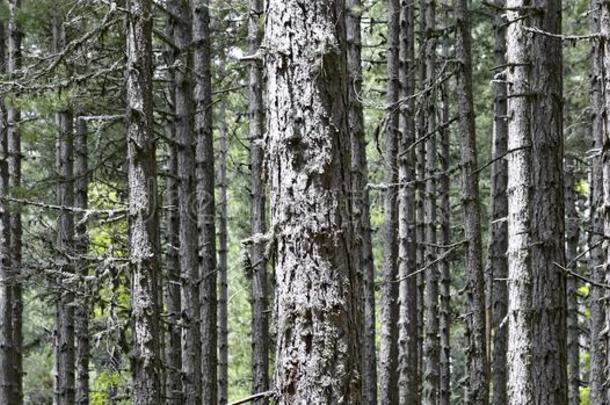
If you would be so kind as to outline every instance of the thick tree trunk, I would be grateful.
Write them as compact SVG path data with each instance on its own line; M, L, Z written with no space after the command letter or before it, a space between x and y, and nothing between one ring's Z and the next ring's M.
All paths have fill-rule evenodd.
M23 345L22 324L22 314L23 310L22 289L20 280L22 261L22 231L21 208L17 203L9 208L10 230L10 264L14 281L11 294L12 306L12 312L11 317L13 334L12 338L14 380L14 395L11 402L17 405L23 403L23 390L22 386L23 372L23 362L22 349ZM19 128L21 117L21 110L13 105L7 112L8 132L8 155L9 193L14 194L21 186L21 134ZM21 6L21 0L9 0L8 49L8 75L13 75L22 68L22 52L21 48L22 36L19 14Z
M398 330L397 326L398 316L397 306L398 294L398 285L396 281L398 272L398 241L397 234L398 222L397 185L398 179L397 160L399 132L399 117L396 103L400 95L399 66L400 0L386 0L388 24L386 61L387 65L386 106L385 161L384 224L383 239L384 252L383 281L381 303L381 346L379 356L379 399L381 404L390 405L397 404L398 398L397 384L398 380L397 370L398 364Z
M606 275L604 251L601 245L604 233L603 211L603 189L602 150L605 125L604 121L603 74L603 61L604 53L602 41L592 41L592 63L590 72L591 82L591 101L592 143L594 153L591 160L590 183L591 187L590 200L590 228L588 242L590 251L588 268L591 279L599 283L605 282ZM607 339L605 331L605 311L607 306L605 302L606 290L591 285L590 296L590 368L589 372L590 402L598 404L607 404L607 388L605 384L605 372L607 365ZM601 4L599 0L590 0L590 32L600 32L601 10Z
M507 251L508 269L508 342L507 359L508 369L507 394L511 404L524 405L535 403L534 397L532 359L533 354L532 313L532 278L530 225L531 213L530 179L531 167L530 99L529 95L530 87L529 35L526 30L526 21L520 16L526 11L522 8L528 3L524 0L507 0L507 20L513 22L508 25L507 32L508 131L508 148L511 152L507 156L509 174L507 187L508 207L508 247Z
M425 70L426 85L429 87L425 94L426 122L427 138L425 142L426 151L425 174L424 215L426 248L425 253L426 266L428 266L425 272L425 321L423 385L423 404L435 404L439 401L440 385L440 351L438 303L439 295L439 285L438 266L434 263L437 256L437 228L436 177L438 170L437 164L436 129L436 89L434 85L436 74L436 41L434 32L436 15L436 5L435 0L426 0L424 15L426 28L424 52L426 65Z
M192 6L193 41L194 47L193 55L194 59L193 69L195 80L194 98L195 102L195 128L196 143L197 215L199 234L198 244L199 258L199 276L201 280L200 296L201 308L201 336L203 347L201 359L202 381L202 398L204 404L217 404L217 274L215 216L215 181L212 118L212 107L210 31L209 0L196 0Z
M368 404L377 404L377 369L375 341L375 272L372 248L370 215L369 211L368 170L363 110L361 98L362 86L361 32L362 4L361 0L346 0L346 21L347 57L349 80L349 128L351 136L351 144L352 164L351 168L352 184L352 209L354 217L354 228L357 254L353 258L355 268L359 271L363 289L362 295L363 303L362 353L362 384L364 401Z
M580 388L579 345L580 332L579 328L578 301L578 284L577 279L571 276L567 280L567 344L568 388L568 405L579 405L580 401L579 388ZM577 210L577 195L575 189L574 160L570 159L566 159L565 166L565 196L566 218L566 259L568 264L577 259L580 236L580 221Z
M267 261L265 255L265 245L264 238L259 237L266 233L266 200L263 174L264 138L263 74L261 60L255 58L249 66L249 135L250 145L249 154L251 178L250 183L251 190L250 211L251 230L254 240L249 250L252 278L251 294L252 298L252 394L268 391L269 387L269 309L267 279ZM249 52L252 56L258 52L262 40L263 32L261 24L263 17L263 0L250 0L248 26ZM265 405L269 402L267 398L254 400L254 405Z
M532 42L529 52L531 56L529 97L531 97L531 143L532 147L531 186L532 204L531 241L533 281L532 297L534 349L532 361L534 374L533 383L535 402L562 405L567 404L566 341L566 277L564 272L558 271L557 264L565 265L563 156L562 89L562 47L561 40L544 35L530 34ZM544 31L557 34L561 32L561 0L536 0L530 5L540 12L530 13L532 26Z
M54 353L55 357L54 372L54 401L56 405L64 404L69 405L75 403L75 336L74 313L74 285L69 279L69 275L73 273L75 263L73 259L75 253L74 232L74 216L73 211L67 209L60 211L57 221L57 236L56 249L58 268L58 275L55 281L58 287L56 309L56 321L54 335ZM73 112L68 100L56 114L56 122L58 134L56 140L56 175L58 180L56 191L58 205L62 207L74 207L74 143ZM54 15L53 32L54 52L58 53L64 50L66 41L62 18Z
M227 261L228 249L227 204L227 165L228 143L228 130L226 126L225 105L221 101L218 105L218 126L220 138L218 170L219 172L219 207L218 240L219 244L218 255L218 331L218 404L223 405L228 402L228 286L227 281L228 265ZM224 74L224 68L220 73Z
M164 301L166 306L168 322L165 349L165 392L167 405L182 405L182 384L181 379L182 361L181 338L182 334L181 321L181 287L180 226L180 175L178 161L180 139L177 138L176 125L176 119L174 115L169 115L165 127L165 133L168 140L167 155L165 204L168 208L165 212L165 258L164 262L165 272ZM176 77L174 69L168 69L167 76L168 83L166 93L167 102L169 111L176 113ZM176 50L168 45L164 54L167 66L173 66L176 61ZM168 17L165 33L168 38L175 38L176 23L172 17Z
M398 320L399 330L398 346L399 350L399 379L398 383L400 404L417 404L419 400L418 367L418 347L419 333L417 316L418 312L418 300L417 277L414 273L417 267L416 256L415 200L415 151L412 147L415 141L414 100L412 96L415 91L414 20L414 6L405 0L401 2L400 27L400 67L401 99L406 99L405 108L400 117L401 136L399 146L399 191L398 198L399 208L398 212L399 222L399 263L398 267L399 289L399 316Z
M268 142L273 226L277 250L277 278L276 301L278 340L277 344L275 389L278 404L310 403L315 404L362 404L360 342L358 297L361 293L357 273L351 262L352 247L351 210L348 193L351 185L348 121L348 96L344 30L344 1L316 0L304 3L293 0L270 0L268 7L265 47L267 51L266 64L268 75ZM285 35L285 25L291 25L291 36Z
M89 373L90 351L89 324L91 308L89 299L90 289L86 279L89 275L89 269L87 261L84 256L88 254L89 242L87 224L83 213L77 215L77 224L75 228L75 250L78 256L77 271L81 278L79 291L82 295L78 297L75 313L75 319L76 375L76 404L85 405L89 403ZM75 193L74 204L76 208L83 210L88 209L88 186L89 182L88 165L88 150L87 141L88 137L86 121L78 116L74 144L74 161Z
M490 356L492 394L491 401L494 405L507 405L506 385L507 371L506 357L507 353L507 326L505 320L508 300L506 279L508 275L506 252L508 244L507 233L507 224L508 206L506 190L508 178L506 156L507 148L507 100L506 73L499 73L494 75L494 117L492 147L491 190L490 216L488 250L486 275L487 303L487 317L490 322L488 326L490 336L487 350ZM495 43L494 50L496 66L504 67L506 63L506 20L504 11L498 10L494 20ZM506 0L496 0L495 4L499 7L504 7Z
M152 20L151 0L129 0L128 5L130 13L128 18L127 39L127 126L128 161L130 244L130 263L132 283L131 302L133 329L133 360L132 364L133 382L132 400L134 404L151 405L161 403L161 365L159 341L159 313L158 287L160 243L157 198L155 139L153 131Z
M468 315L466 322L467 346L467 371L468 377L466 403L481 405L488 403L487 354L486 345L485 289L482 262L481 222L480 207L478 166L472 82L471 27L467 0L456 0L455 11L457 34L457 46L456 55L459 61L457 86L461 151L462 189L462 203L464 211L464 234L466 242L466 284Z
M12 404L17 386L17 371L13 347L13 317L12 298L14 277L10 264L10 232L9 207L5 199L9 194L8 149L8 127L6 106L4 100L0 100L0 199L0 370L4 370L0 374L0 403ZM2 75L6 73L4 68L6 64L5 43L6 38L4 21L0 21L0 67Z

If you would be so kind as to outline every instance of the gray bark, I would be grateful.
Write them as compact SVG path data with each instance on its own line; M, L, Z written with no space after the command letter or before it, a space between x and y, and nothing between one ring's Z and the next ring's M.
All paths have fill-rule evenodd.
M566 339L566 277L564 272L558 271L555 263L565 265L563 156L562 89L562 45L560 40L544 35L532 34L529 52L531 59L530 74L531 114L531 142L532 148L531 185L532 201L531 244L533 284L532 297L534 350L532 360L534 376L533 380L534 402L561 405L567 404ZM544 31L557 34L561 32L561 0L535 0L530 5L542 11L531 14L531 25Z
M567 282L567 355L568 389L568 405L579 405L580 401L580 369L579 365L580 361L580 344L579 340L580 336L579 321L578 283L576 277L568 277ZM570 159L566 159L565 166L565 196L566 218L566 260L569 263L577 259L580 236L580 221L577 209L577 195L575 189L574 160Z
M507 20L512 22L507 29L507 47L508 117L508 150L513 151L507 155L508 173L507 195L508 201L508 247L507 251L508 269L508 341L507 360L508 368L507 395L512 405L523 405L535 403L534 397L532 360L533 352L532 311L532 277L530 228L531 214L530 178L531 168L530 100L528 96L530 79L529 36L525 29L527 23L520 17L526 0L508 0L506 5L511 10L507 12Z
M468 377L466 403L483 405L488 403L487 353L486 346L485 288L482 261L481 222L479 189L479 182L472 81L471 26L467 0L456 0L455 11L457 34L457 44L456 55L459 61L457 85L461 152L462 190L462 203L464 211L464 234L466 242L466 285L468 316L466 321L467 349L467 373Z
M91 308L89 298L90 289L86 281L81 281L79 291L84 294L79 297L75 311L76 387L76 403L82 405L89 404L89 373L90 351L89 326ZM89 183L88 164L88 152L87 141L88 137L86 121L78 117L74 141L74 184L75 188L74 207L85 211L88 207L88 187ZM85 280L89 275L89 269L87 261L84 257L88 253L89 243L87 224L83 214L77 214L75 232L75 251L79 255L76 270Z
M194 98L195 102L195 113L194 126L196 141L196 166L197 224L199 232L198 244L199 260L199 276L201 280L200 296L201 310L201 337L203 345L201 356L202 384L202 399L204 404L217 404L217 269L215 216L215 182L212 113L211 62L209 0L196 0L192 5L193 42L194 46L193 55L194 60L193 69L195 80Z
M508 213L508 206L506 190L508 178L506 159L500 158L507 153L507 99L506 74L495 74L494 91L494 115L492 149L492 158L494 162L491 169L491 192L489 237L486 275L487 301L487 313L489 333L488 353L490 353L491 383L492 387L491 402L496 405L504 405L508 401L506 393L507 366L506 362L507 348L507 328L505 320L508 300L506 279L508 275L506 252L508 246L506 217ZM506 19L503 11L498 11L494 19L494 29L495 41L494 50L496 66L506 66ZM504 7L506 0L497 0L495 4L499 7Z
M358 0L346 0L346 21L347 57L349 80L349 128L351 136L351 144L352 164L351 168L352 184L352 209L354 217L354 228L357 254L353 258L355 267L359 272L363 289L362 295L363 303L362 352L362 385L364 402L368 404L377 404L377 369L375 341L375 271L373 259L369 205L368 176L368 167L366 153L366 142L364 124L363 108L361 100L362 87L361 30L362 2Z
M604 136L604 111L602 86L603 82L603 59L604 51L601 41L592 41L590 77L592 137L592 145L596 153L592 156L590 172L590 228L588 240L590 250L589 261L589 277L599 283L603 283L606 276L604 250L600 245L604 231L604 226L602 213L603 201L603 177L601 153ZM590 399L591 403L602 404L607 404L607 388L605 384L605 372L607 365L607 342L605 330L605 299L606 291L599 287L591 286L590 295L590 368L589 373ZM589 24L591 32L600 32L601 10L600 0L590 0Z
M277 251L277 276L276 305L278 338L276 353L275 389L278 404L362 404L360 342L358 297L360 293L357 272L350 260L352 248L351 210L348 195L351 184L348 121L348 96L344 30L344 1L318 0L302 3L295 0L271 0L268 4L266 35L265 39L268 101L268 149L271 192L272 221ZM286 35L286 25L291 26L291 35Z
M412 147L415 141L414 101L411 97L415 91L414 75L415 71L414 39L414 6L402 0L400 20L400 68L401 98L407 98L404 111L400 114L400 124L401 136L399 144L399 184L398 199L399 207L398 211L399 257L398 273L399 283L399 336L398 340L399 354L399 378L398 383L400 404L415 404L419 402L418 359L418 343L419 337L417 276L413 274L417 267L416 254L415 197L415 151Z
M165 392L167 405L182 405L182 384L181 380L182 360L182 329L180 325L181 317L181 277L180 236L180 176L178 163L179 147L179 140L177 136L175 116L171 115L167 119L165 127L165 133L168 140L167 153L165 203L170 209L165 210L165 256L164 260L165 274L164 301L166 306L168 322L165 349ZM176 77L173 69L168 69L167 76L168 83L166 93L168 109L175 113L176 101ZM176 50L169 45L164 52L166 66L173 66L176 61ZM176 21L172 17L168 17L165 33L168 38L174 39Z
M397 160L399 132L399 118L398 111L395 105L400 95L399 66L400 0L386 0L386 13L388 21L386 61L387 80L386 89L386 123L384 160L385 166L384 220L383 241L384 252L383 279L381 302L381 344L379 356L379 399L381 404L392 405L396 404L398 400L398 392L397 388L398 378L398 330L397 326L398 316L398 285L396 281L398 273L398 241L397 234L398 222L397 185L398 179Z
M155 151L155 136L153 131L152 24L151 0L129 0L128 4L129 12L127 34L127 123L130 247L129 251L131 275L131 305L133 330L132 363L133 384L132 399L134 404L151 405L161 403L161 363L159 341L159 305L158 293L159 259L160 249Z
M269 306L267 280L267 261L265 255L265 244L263 240L255 239L249 251L252 274L252 320L251 324L252 332L252 394L269 390L269 319L268 312ZM266 234L266 205L265 188L263 174L263 158L264 154L263 143L264 122L263 99L263 74L261 60L254 60L249 67L249 133L250 145L249 154L251 178L250 183L251 192L250 209L251 232L253 236ZM261 24L264 12L262 0L250 0L248 26L249 52L252 56L258 51L262 40L263 32ZM267 405L269 401L265 398L255 400L254 405Z
M21 208L17 203L9 208L10 230L10 263L15 281L12 285L11 299L12 303L12 347L14 358L13 368L15 377L13 403L20 405L23 401L23 393L22 386L23 372L22 365L23 361L22 352L23 341L22 328L22 312L23 308L22 289L19 279L21 274L22 258L22 231ZM21 117L21 110L17 107L10 107L7 112L8 132L8 156L9 192L13 195L21 186L21 136L19 128ZM19 15L21 7L21 0L9 0L8 47L8 60L7 71L11 76L22 68L22 33L19 21Z

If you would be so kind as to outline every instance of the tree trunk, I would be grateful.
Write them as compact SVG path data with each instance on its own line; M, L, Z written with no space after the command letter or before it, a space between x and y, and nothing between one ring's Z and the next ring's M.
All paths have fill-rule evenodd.
M336 404L362 404L360 342L358 297L360 293L357 272L350 260L352 249L351 209L349 201L350 177L350 163L348 121L348 96L344 28L344 1L318 0L303 3L295 0L271 0L268 4L265 46L268 77L268 133L269 169L273 212L272 221L277 251L277 278L276 301L278 340L277 344L275 389L278 404ZM293 28L289 37L284 30L287 25Z
M227 177L228 132L225 119L225 103L221 101L218 105L218 123L220 139L219 152L219 210L218 237L219 241L218 260L218 335L218 404L223 405L228 402L228 294L227 276L228 268L227 260L228 248L227 207L227 188L228 188ZM220 74L224 76L224 66L222 66Z
M507 326L505 320L508 300L506 279L508 275L506 252L508 244L507 233L507 224L508 206L506 190L508 178L506 156L507 148L507 100L506 73L499 73L494 75L494 115L492 149L491 200L487 265L487 318L492 320L488 326L490 336L488 336L491 346L487 348L490 354L491 378L492 389L491 402L495 405L505 405L508 401L506 393L507 365L506 361L507 351ZM506 66L506 20L504 11L498 11L494 19L495 44L494 49L496 66ZM498 7L505 7L505 0L495 0Z
M396 281L398 272L398 240L397 235L398 221L397 186L398 178L397 161L399 130L399 117L396 103L400 95L399 66L400 0L386 0L388 24L386 61L387 65L386 106L385 161L384 223L383 240L384 251L383 280L381 303L381 346L379 356L379 385L380 403L384 405L393 405L398 403L398 392L397 388L398 378L397 372L398 362L398 330L397 326L398 316L397 306L398 292L398 285Z
M180 224L180 175L178 161L180 140L177 136L175 115L170 115L167 119L165 133L168 140L167 149L167 156L165 203L168 208L165 212L165 277L164 300L167 311L168 326L165 350L165 389L167 405L182 405L182 385L181 378L182 362L181 339L182 334L181 321L181 287ZM166 93L168 109L175 114L176 110L176 80L175 69L168 69L167 76L168 83ZM176 50L168 45L164 53L166 66L173 66L176 61ZM168 17L165 33L167 37L173 39L176 31L175 22L172 17Z
M74 216L73 211L66 209L60 211L57 221L57 236L56 249L58 269L58 275L55 281L58 288L58 300L56 304L56 321L54 335L55 374L54 385L54 401L56 405L64 404L69 405L75 403L75 336L74 313L74 286L68 275L74 273ZM74 206L74 143L73 112L69 102L64 100L64 104L56 114L56 122L58 133L56 140L56 149L57 205L70 208ZM53 22L53 29L54 53L63 52L66 43L65 32L63 25L63 18L56 15Z
M592 145L595 152L591 159L590 176L591 191L590 196L590 230L588 240L590 252L588 265L590 278L599 283L605 282L606 275L604 249L601 245L604 233L603 211L603 188L602 151L605 127L604 119L603 76L603 57L604 53L602 41L592 41L592 63L590 72L591 82L591 110L592 132ZM605 385L605 381L607 362L607 342L605 330L605 313L606 307L605 300L606 290L592 285L590 289L590 367L589 373L590 403L607 404L607 389ZM591 0L590 7L590 32L600 32L601 10L601 4L599 0Z
M399 350L399 379L398 383L400 404L419 404L418 363L418 348L419 332L417 316L418 312L418 300L417 277L414 273L417 267L416 254L415 201L415 151L413 147L415 140L414 101L412 97L415 91L414 19L414 6L403 0L401 4L400 25L400 67L401 99L406 99L405 109L400 116L401 136L399 146L399 190L398 198L399 208L398 212L399 256L398 266L399 290L399 336L398 340Z
M9 195L8 148L8 127L6 106L4 100L0 100L0 199L0 311L0 370L4 370L0 375L0 403L12 404L17 388L17 375L18 370L16 366L13 345L13 316L12 298L14 277L10 264L10 225L8 204L5 199ZM6 38L4 20L0 24L0 67L2 75L6 73L4 67L6 66L5 43Z
M352 183L352 209L354 217L354 228L357 254L353 256L354 266L360 273L363 290L362 294L363 300L362 355L362 384L364 401L368 404L377 404L377 368L375 342L375 271L373 259L369 206L368 177L368 167L366 153L366 141L364 125L363 107L361 101L362 83L361 32L362 4L361 0L346 0L346 21L347 57L349 80L349 128L351 136L351 143L352 165L351 169Z
M488 403L485 298L485 288L482 261L481 223L478 167L472 82L471 27L467 0L456 0L455 11L457 34L457 44L456 55L459 61L457 86L461 151L462 189L462 201L464 212L464 234L466 242L466 284L468 315L466 320L467 350L467 367L468 381L466 399L467 403L484 405Z
M439 293L438 265L434 264L437 254L437 246L436 183L437 168L436 125L436 89L434 85L436 76L436 41L434 31L435 27L436 9L435 0L426 0L424 14L426 29L424 50L426 86L429 87L425 94L426 121L427 138L425 142L426 151L425 174L424 215L426 248L425 253L426 264L425 279L425 312L424 369L423 402L428 405L438 403L440 387L440 352L438 303Z
M14 395L11 402L17 405L23 403L23 364L22 349L23 345L22 322L23 303L21 281L20 283L22 260L22 231L21 208L17 203L9 207L10 231L10 264L15 282L13 283L11 296L12 304L12 347L14 358L13 368L15 372ZM19 128L21 120L21 111L18 107L12 106L7 110L8 134L8 156L9 190L11 195L18 193L21 186L21 134ZM19 16L21 5L21 0L9 0L8 49L8 66L7 70L10 76L14 75L22 68L22 35Z
M129 253L132 283L131 302L133 329L133 348L132 357L133 388L132 395L134 404L161 404L161 365L159 341L159 316L157 283L160 249L157 195L155 140L153 128L152 25L151 1L147 0L129 0L128 5L130 13L128 18L127 39L127 123L130 247Z
M521 9L528 3L524 0L507 0L507 20L512 22L507 29L507 52L508 142L508 150L512 152L507 155L508 171L507 197L508 201L508 247L507 251L508 271L508 341L507 360L508 368L507 395L513 405L523 405L535 403L533 383L532 357L533 353L532 314L532 281L530 224L531 214L530 178L531 168L530 99L528 95L530 79L529 36L526 30L526 21L520 17L522 13Z
M194 47L193 55L194 59L193 69L195 78L195 128L196 144L197 214L199 234L198 244L199 258L199 276L201 280L200 296L201 308L201 336L203 347L201 359L203 404L217 404L217 279L215 215L215 181L212 121L212 96L210 63L211 63L209 18L209 0L196 0L192 6L193 41Z
M85 405L89 403L89 372L90 352L89 325L91 306L89 299L90 289L86 279L89 275L89 270L86 258L89 248L89 242L87 225L85 215L81 213L77 215L77 224L75 230L75 250L78 256L77 269L78 273L83 279L80 283L80 290L82 294L77 301L75 316L76 378L76 404ZM83 210L88 209L88 187L89 183L88 164L88 150L87 141L88 137L86 121L78 116L77 121L77 127L74 142L74 151L75 161L74 166L75 188L75 197L74 204L76 208Z
M259 237L266 233L266 202L263 172L263 163L264 151L263 147L264 121L263 88L263 74L261 60L256 59L249 65L249 137L250 145L249 154L251 178L250 183L251 190L250 211L251 230L254 240L249 252L252 275L251 295L252 299L252 394L268 391L269 387L269 309L267 279L267 261L265 255L265 245L264 238ZM248 26L249 52L252 56L258 52L262 40L263 30L261 25L263 17L263 0L250 0ZM255 400L253 405L267 405L269 401L265 398Z
M535 402L562 405L567 404L566 341L566 275L558 269L556 264L565 265L563 156L562 89L562 47L561 40L544 35L530 34L532 42L529 51L531 58L530 94L532 98L531 113L531 143L532 147L531 186L532 205L531 244L533 283L532 297L534 349L532 361L534 374L533 385ZM543 31L557 34L561 33L561 1L536 0L530 5L541 11L531 14L531 25Z
M578 301L578 286L577 279L571 276L567 280L567 343L568 387L568 405L579 405L580 401L579 388L580 388L579 345L580 332L579 328ZM577 195L575 189L574 161L571 159L566 159L565 167L565 196L566 218L566 259L568 264L577 259L580 236L580 221L577 210Z

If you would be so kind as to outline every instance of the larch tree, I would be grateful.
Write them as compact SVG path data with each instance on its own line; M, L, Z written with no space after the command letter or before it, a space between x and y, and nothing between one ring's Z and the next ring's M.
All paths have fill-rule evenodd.
M361 293L357 272L350 260L353 245L349 197L350 179L350 157L348 123L348 76L346 63L343 1L319 0L302 3L295 0L272 0L268 2L265 39L268 109L267 124L272 216L272 226L277 252L276 275L276 312L278 336L276 352L275 393L278 404L307 403L362 403L360 342L358 297ZM286 35L286 25L291 26L291 35Z
M131 304L133 331L133 399L134 404L151 405L161 403L161 363L159 339L159 308L158 289L160 243L159 234L155 136L153 132L152 22L152 2L148 0L129 0L128 4L129 14L127 20L127 69L126 73L128 173L129 195L129 252L131 275Z
M263 236L266 232L267 209L265 187L263 174L264 142L264 128L263 77L262 60L254 57L248 68L249 157L250 171L250 224L253 240L249 250L249 258L252 275L251 295L252 299L252 318L251 322L252 336L252 394L268 391L269 387L269 311L267 273L267 259L265 253L266 248ZM259 50L263 36L261 23L264 13L262 0L249 0L248 30L248 50L251 55L256 55ZM254 400L254 405L268 405L267 397Z
M400 116L399 166L398 218L399 258L398 270L399 290L399 316L398 320L399 330L398 342L399 356L398 364L399 375L398 380L399 404L419 403L418 358L418 342L419 338L417 277L415 271L417 265L415 223L415 151L413 147L415 142L415 124L414 117L415 103L413 97L415 90L415 53L414 6L406 1L401 1L400 28L400 98L406 102Z
M478 167L472 82L471 26L467 0L456 0L455 11L457 35L457 44L456 55L458 59L458 75L457 82L459 125L461 149L462 191L462 203L464 211L464 231L466 247L466 284L468 317L466 321L467 347L467 373L468 377L466 399L467 403L484 405L488 403L487 355L486 344L485 288L482 259L481 222Z
M398 220L397 188L398 176L397 158L399 133L399 116L397 108L397 104L400 94L399 70L400 0L386 0L387 32L386 65L387 78L386 87L385 148L384 152L385 172L385 186L383 207L384 213L383 240L384 257L383 268L383 279L381 299L381 328L380 332L381 342L379 357L379 392L381 404L392 405L397 403L397 389L398 345L397 310L398 286L396 282L398 271L398 240L397 236Z

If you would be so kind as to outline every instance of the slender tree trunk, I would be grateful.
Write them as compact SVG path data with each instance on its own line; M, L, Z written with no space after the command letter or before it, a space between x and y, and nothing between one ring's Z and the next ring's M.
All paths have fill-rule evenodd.
M368 404L377 404L377 368L375 342L375 272L373 258L369 207L368 176L368 167L366 155L366 145L363 110L361 99L362 86L361 31L362 5L361 0L347 0L346 5L347 10L346 16L347 57L349 80L349 126L351 137L352 166L351 170L352 182L352 207L354 218L354 230L357 243L357 253L353 259L355 267L359 272L362 279L363 314L362 343L362 384L364 401Z
M588 241L590 251L589 260L589 275L595 282L604 283L606 275L604 249L601 245L604 233L604 227L602 211L603 203L603 188L602 151L605 127L604 116L603 87L603 63L604 51L602 41L592 41L592 63L590 72L591 82L591 110L592 132L592 145L595 152L591 159L590 176L591 191L590 196L590 210L591 222ZM590 368L589 372L590 402L598 404L607 404L607 388L605 384L605 372L607 365L607 342L605 330L605 296L607 292L602 288L591 286L590 295ZM599 0L590 0L590 32L600 32L601 10L601 4Z
M11 297L12 303L12 347L14 358L13 368L15 372L14 395L11 402L17 405L23 403L23 362L22 349L23 345L22 324L22 314L23 310L22 289L20 280L22 261L22 231L21 208L18 204L9 207L10 231L10 263L14 280ZM8 155L9 193L14 194L21 186L21 136L19 128L21 117L21 111L18 107L12 106L7 110L8 134ZM13 75L22 68L22 52L21 48L22 36L19 13L21 8L21 0L9 0L8 49L8 75Z
M579 405L580 401L579 388L580 388L579 345L580 332L579 327L578 311L579 307L578 298L578 286L577 279L571 276L567 280L567 354L568 376L568 405ZM580 236L580 221L577 210L577 195L575 189L574 160L566 159L565 166L565 196L566 218L566 259L569 263L577 259Z
M276 356L276 392L278 404L311 404L362 403L360 342L358 297L361 293L357 272L349 259L352 252L351 206L348 195L351 184L348 121L348 95L344 29L344 1L316 0L304 3L293 0L270 0L268 7L265 47L267 51L266 64L268 75L268 143L272 214L277 252L277 279L276 302L278 338ZM284 35L287 23L293 28L291 36Z
M89 298L90 289L86 278L90 275L87 261L84 257L88 254L89 242L87 225L85 215L80 213L77 217L77 224L75 228L75 249L78 256L77 271L83 279L80 283L80 291L83 295L79 297L75 313L76 357L76 404L85 405L89 403L89 371L90 353L89 324L91 308ZM88 137L86 121L78 116L74 144L74 151L75 161L74 166L75 188L75 197L74 204L76 208L83 210L88 209L88 187L89 183L88 164L88 150L87 141Z
M512 151L507 156L509 177L507 187L508 209L508 247L507 251L508 271L508 341L507 360L508 368L507 395L512 405L523 405L535 403L533 384L532 357L533 353L532 310L532 278L530 225L531 213L530 179L531 167L530 157L531 151L529 82L530 84L529 36L526 30L526 22L521 16L523 7L527 4L525 0L507 0L507 20L512 22L507 29L507 50L508 144L508 150Z
M129 11L127 37L127 128L130 238L130 256L132 284L131 302L133 329L133 391L132 395L134 404L151 405L161 403L161 365L159 341L159 330L158 285L160 244L157 199L155 136L153 132L152 21L151 1L147 0L128 0Z
M562 405L567 404L566 341L566 277L564 272L559 271L556 264L565 265L563 156L562 89L562 41L545 35L534 34L529 52L531 56L530 96L532 100L531 110L532 180L532 204L531 241L533 281L532 296L534 349L532 361L534 373L533 383L535 402ZM561 32L561 0L535 0L530 6L537 7L538 12L531 14L531 25L544 31L557 34Z
M203 404L217 404L217 277L215 215L215 181L212 121L212 107L210 31L209 0L196 0L192 6L193 41L194 45L193 57L194 61L193 69L195 78L195 132L197 148L196 153L197 202L199 238L198 242L199 260L199 275L201 279L200 299L201 305L201 337L204 344L201 359Z
M228 292L227 277L228 267L227 263L228 245L227 212L227 167L228 141L228 131L226 126L225 109L224 101L218 104L218 123L220 139L219 152L219 215L218 232L219 236L218 265L218 340L218 401L220 405L226 404L228 400L228 307ZM221 71L221 76L224 71L224 65Z
M399 146L399 213L399 256L398 277L400 281L399 288L399 316L398 320L399 330L399 404L419 404L418 363L418 342L419 338L417 277L414 273L417 267L416 248L415 205L415 152L413 145L415 141L414 100L412 96L415 91L414 75L415 71L414 36L414 6L405 0L401 2L400 27L400 67L401 99L407 99L404 110L400 116L401 136Z
M471 29L467 0L457 0L455 7L457 38L458 77L457 84L461 152L462 187L462 201L464 212L464 232L466 243L466 280L467 304L469 315L466 321L467 348L467 372L468 376L467 403L482 405L488 403L485 299L484 278L482 263L481 221L480 208L478 165L473 101L472 78Z
M164 300L167 310L168 318L168 326L165 350L165 389L167 405L182 405L182 384L181 380L182 360L182 328L180 327L181 301L180 212L180 175L178 161L180 140L177 136L175 117L172 113L167 119L165 133L168 140L167 149L167 158L165 204L168 208L165 212L165 277ZM167 102L169 111L176 113L176 77L174 69L168 69L167 78L168 83L166 93ZM167 66L173 66L176 61L176 52L173 47L167 46L164 56ZM175 20L168 16L165 33L168 38L175 38Z
M56 304L56 322L54 334L54 353L55 357L54 382L54 401L55 405L66 404L75 404L75 336L74 313L74 286L67 275L74 273L74 263L73 257L75 253L74 232L74 215L72 210L61 210L57 222L57 240L56 244L58 269L58 276L56 281L58 286L58 300ZM74 207L74 143L73 112L68 100L64 104L56 114L56 122L58 133L56 140L56 174L58 179L57 188L57 205L64 207ZM53 22L54 52L58 53L64 50L66 40L62 17L56 15Z
M400 0L386 0L388 24L386 61L387 65L386 108L385 161L385 179L386 187L384 197L384 251L383 282L381 302L381 346L379 356L379 399L381 404L390 405L397 404L398 398L397 386L398 348L397 342L398 334L397 322L398 318L397 304L398 294L398 285L396 281L398 272L398 241L397 237L398 219L397 189L396 185L398 181L397 159L399 132L399 117L396 103L400 95L399 66Z
M495 405L506 405L508 400L506 393L507 365L506 361L507 351L507 328L505 320L508 300L506 279L508 275L506 252L508 244L507 235L507 224L508 206L506 190L508 178L507 167L507 161L503 158L507 151L507 99L506 74L502 73L494 75L494 114L492 152L491 197L491 201L487 265L486 273L487 277L486 285L487 291L487 318L492 320L489 322L488 351L490 358L492 391L491 402ZM494 48L495 66L506 66L506 20L504 11L498 11L494 19L495 44ZM505 7L505 0L495 0L498 7Z
M424 216L426 251L425 292L425 314L424 367L423 404L435 404L439 402L440 386L440 352L438 303L439 295L439 285L438 266L434 264L437 254L437 227L436 178L437 173L436 120L436 89L434 85L436 76L436 41L434 32L436 15L436 5L435 0L426 0L424 15L426 28L424 52L425 58L426 84L429 88L425 93L426 122L427 138L425 142L426 147Z
M265 188L263 174L264 138L263 74L261 60L255 58L249 66L249 135L250 145L249 154L251 178L250 183L251 190L250 211L251 230L254 240L249 252L252 275L252 284L251 288L252 304L252 390L253 394L267 391L269 387L269 330L267 272L267 265L264 238L259 237L266 233L266 205ZM249 52L252 56L258 52L262 40L263 30L261 25L263 14L263 0L250 0L248 26ZM267 397L254 401L254 405L265 405L269 402Z
M8 150L8 126L6 106L4 100L0 100L0 192L0 317L0 370L4 370L0 374L0 403L12 404L17 386L17 370L13 348L13 317L12 298L14 277L10 264L10 225L8 204L5 199L9 194ZM1 73L5 74L6 53L5 42L6 38L4 21L0 21L0 65Z

